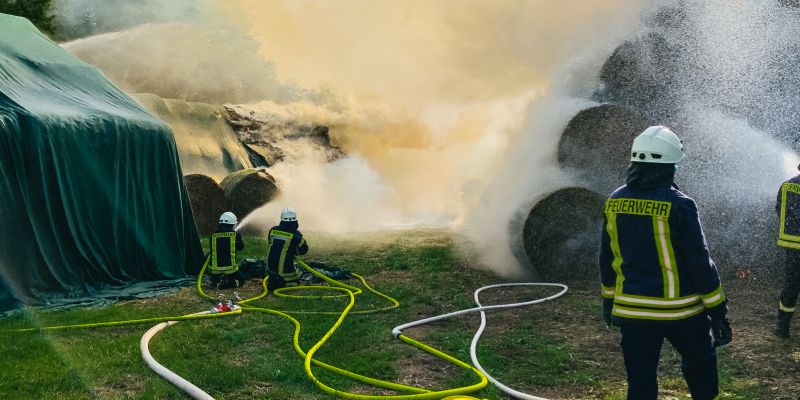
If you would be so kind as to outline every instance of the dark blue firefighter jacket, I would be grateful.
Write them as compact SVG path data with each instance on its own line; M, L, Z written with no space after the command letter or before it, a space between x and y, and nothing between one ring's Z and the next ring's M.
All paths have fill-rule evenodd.
M695 202L677 189L673 182L674 168L672 164L631 163L627 184L614 191L606 202L599 260L602 296L613 301L612 314L622 319L642 321L681 321L711 313L724 313L726 302L717 270L711 258L701 226Z

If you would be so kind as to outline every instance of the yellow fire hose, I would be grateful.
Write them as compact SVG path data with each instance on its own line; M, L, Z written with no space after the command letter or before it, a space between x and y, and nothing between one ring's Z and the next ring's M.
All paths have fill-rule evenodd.
M241 310L235 310L235 311L211 314L204 314L164 317L158 317L121 321L117 321L93 323L66 325L42 327L13 329L4 332L32 332L56 330L73 329L122 326L159 322L195 320L206 319L229 316L237 314L241 314Z
M302 267L332 285L328 286L315 285L287 287L276 290L274 294L278 297L298 299L312 299L346 297L349 301L347 305L341 312L321 311L285 311L256 307L251 307L244 305L263 298L268 295L267 283L268 277L262 280L263 292L257 296L239 301L241 308L229 312L192 314L183 316L159 317L130 320L16 329L7 332L29 332L53 330L105 327L167 322L161 329L169 325L168 321L180 321L205 319L223 317L239 314L245 311L272 314L288 319L295 327L293 338L293 346L298 355L303 358L305 373L318 388L328 394L341 398L371 400L404 400L443 399L458 400L475 399L465 395L483 389L489 383L484 374L475 367L403 334L396 336L402 341L426 352L456 365L476 375L478 382L470 385L451 389L436 391L382 380L361 375L314 359L314 354L321 348L340 326L348 314L367 314L380 312L399 307L399 301L372 288L361 275L353 274L363 285L366 289L389 302L389 306L367 310L351 310L355 305L355 296L363 293L362 289L335 280L313 269L301 259L296 259ZM299 339L301 326L300 322L289 314L338 314L339 318L323 337L306 352L300 346ZM406 393L395 395L369 395L346 392L332 388L318 379L312 371L312 365L375 387ZM322 296L286 294L286 292L306 290L314 289L340 292L339 294ZM203 274L208 264L207 258L197 278L197 289L200 296L210 300L217 300L204 293L202 286Z
M242 306L242 310L274 314L290 320L294 325L293 345L295 350L304 360L304 367L306 374L318 388L327 393L340 398L377 400L382 399L407 400L416 399L437 399L474 392L483 388L488 384L487 378L477 369L447 354L404 335L397 337L406 343L452 363L475 374L479 379L478 383L460 388L436 391L405 385L368 377L324 363L313 358L313 356L335 332L349 314L368 314L399 307L399 302L391 297L380 292L369 286L362 276L354 274L369 291L389 301L391 305L383 308L368 310L351 311L355 304L355 296L362 293L361 289L335 280L310 267L299 256L296 261L305 269L316 276L331 284L331 286L322 286L316 285L285 287L276 290L272 293L279 297L299 299L349 297L349 302L342 312L312 311L285 311L254 307ZM339 314L339 318L323 337L306 353L299 344L299 338L301 326L300 322L289 314ZM346 392L329 387L315 376L311 368L312 364L337 374L380 388L409 393L401 395L367 395ZM284 292L308 290L336 290L343 294L325 296L291 295ZM197 287L202 297L215 300L202 291L202 278L208 263L208 259L198 275ZM267 276L262 282L263 292L258 296L240 301L241 305L264 297L267 293ZM458 396L462 399L471 399L466 396Z

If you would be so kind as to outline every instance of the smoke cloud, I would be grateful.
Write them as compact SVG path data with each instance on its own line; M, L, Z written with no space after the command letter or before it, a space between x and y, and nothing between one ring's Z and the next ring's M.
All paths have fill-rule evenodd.
M409 0L402 4L355 0L343 2L234 0L219 3L232 19L247 27L260 42L263 55L274 61L279 76L310 88L325 84L355 96L361 101L372 99L392 107L402 106L417 112L440 103L462 105L526 95L533 89L545 90L557 68L574 55L615 40L628 33L637 20L638 2L569 0L565 2L503 0L490 2L479 0L433 2L421 0Z
M547 1L449 2L410 1L399 4L363 1L341 3L233 1L223 7L231 18L249 29L261 44L262 55L274 61L278 77L306 87L328 86L345 97L342 122L331 131L336 141L352 154L357 154L391 192L365 209L385 208L375 220L382 225L442 225L454 227L477 242L488 264L508 276L519 272L507 246L508 221L521 205L564 182L553 157L561 130L574 112L590 102L570 97L589 97L597 88L596 71L621 39L637 29L641 2L571 1L557 5ZM361 201L355 201L350 213L334 205L337 215L353 215L352 221L360 221ZM266 208L264 218L274 221L278 207ZM357 190L339 206L351 203L358 194ZM285 200L303 202L303 198Z
M142 13L133 28L121 23L109 24L108 33L69 42L64 47L97 66L128 91L217 104L233 103L263 114L301 116L328 124L332 140L353 156L328 164L312 151L295 150L291 158L269 169L282 185L282 197L242 222L267 227L274 223L279 208L290 205L298 209L304 229L340 231L412 226L448 226L470 235L486 255L486 262L508 276L519 272L505 244L509 217L517 208L563 181L554 160L555 146L565 124L598 87L596 75L603 61L623 39L641 28L638 19L645 1L613 0L520 1L516 0L481 1L477 0L380 2L357 0L339 2L219 0L198 2L189 16ZM97 15L114 12L109 2L61 0L66 10L61 20L81 25L78 17L90 9ZM164 3L142 2L146 10L158 9ZM178 12L184 1L166 7Z
M147 24L126 30L98 35L65 43L64 47L84 60L99 67L113 81L128 92L157 94L161 97L214 104L239 103L270 99L283 102L300 99L305 92L297 87L279 82L272 64L259 55L257 42L233 26L225 26L210 22L206 24L178 22L157 24Z

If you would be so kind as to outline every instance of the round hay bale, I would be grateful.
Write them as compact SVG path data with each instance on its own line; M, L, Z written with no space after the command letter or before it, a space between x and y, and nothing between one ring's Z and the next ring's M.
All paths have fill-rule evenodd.
M278 186L273 176L263 169L244 169L233 173L226 177L220 184L230 205L230 209L238 218L241 221L254 210L266 204L278 195L279 191Z
M190 200L191 205L194 215L198 233L205 234L212 233L217 229L219 216L228 209L228 204L223 189L211 178L207 176L198 174L184 176L184 180Z
M648 119L642 114L629 109L613 105L601 105L580 111L567 125L560 139L558 151L558 162L565 171L582 184L600 193L609 193L623 183L630 157L629 150L634 138L649 126Z
M544 280L570 283L597 279L599 247L602 225L605 196L585 188L575 187L568 187L557 190L542 197L533 207L525 220L522 236L523 245L531 265Z
M651 33L641 38L623 43L606 61L601 69L600 78L605 84L600 96L608 101L619 104L644 110L660 119L669 114L669 110L674 110L679 103L675 90L678 85L678 79L682 57L686 57L685 50L669 44L664 37L656 33Z

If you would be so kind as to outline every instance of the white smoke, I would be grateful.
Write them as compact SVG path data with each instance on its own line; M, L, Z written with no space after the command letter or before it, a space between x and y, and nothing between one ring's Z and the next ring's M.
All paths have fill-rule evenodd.
M466 221L461 229L477 246L483 262L502 275L512 277L525 274L512 251L512 242L520 240L521 230L509 230L516 224L509 222L526 217L532 202L548 192L571 185L569 178L562 174L556 158L560 134L571 118L581 110L595 104L586 99L553 95L538 100L528 107L524 127L513 145L505 152L503 166L499 168L480 196L470 203ZM515 221L519 225L525 221Z
M98 67L126 90L212 103L253 103L240 106L274 116L303 116L330 125L330 137L352 157L332 163L320 162L319 154L296 147L288 160L269 169L282 186L283 196L242 223L266 225L275 220L279 209L289 204L297 208L304 228L315 230L376 229L409 226L449 226L466 233L480 246L487 264L510 276L519 272L506 244L508 220L515 210L545 191L564 183L553 157L563 127L597 87L597 73L603 61L623 39L640 29L638 18L644 2L623 0L565 0L556 5L548 0L520 2L514 0L445 2L411 0L400 3L353 0L342 2L270 1L234 1L198 2L199 17L141 17L140 22L158 22L70 42L65 47ZM97 15L115 11L106 1L61 0L73 6L65 19L77 23L88 8Z
M277 79L273 65L258 54L258 43L234 26L221 26L216 23L203 24L175 22L142 25L124 31L102 34L65 43L61 45L85 61L97 66L113 81L126 91L136 93L151 93L166 98L215 104L250 102L265 99L280 101L296 100L305 95L305 91L295 86L284 84Z
M338 233L385 228L393 228L405 222L392 206L393 189L364 161L356 155L329 163L316 162L313 157L278 164L268 171L281 183L281 195L240 222L240 226L266 231L279 221L280 211L285 207L292 207L298 210L298 218L303 227L319 231Z

